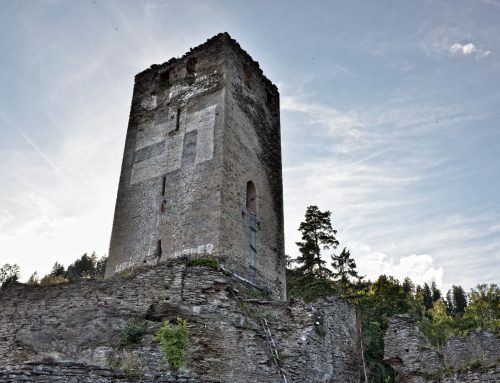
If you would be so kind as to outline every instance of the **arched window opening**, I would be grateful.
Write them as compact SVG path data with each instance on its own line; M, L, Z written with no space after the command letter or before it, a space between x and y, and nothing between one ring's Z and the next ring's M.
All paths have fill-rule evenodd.
M253 182L252 181L248 181L247 185L246 200L246 205L247 209L256 214L257 210L257 195L256 188Z

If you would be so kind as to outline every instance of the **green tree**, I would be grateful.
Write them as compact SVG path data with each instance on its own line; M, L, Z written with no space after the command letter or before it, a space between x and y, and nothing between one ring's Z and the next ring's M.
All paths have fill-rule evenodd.
M35 271L29 278L27 282L27 284L32 286L36 286L40 284L40 278L38 276L37 272Z
M448 315L446 306L442 299L439 299L434 302L433 306L429 311L431 317L423 317L420 323L422 332L426 335L430 342L436 347L441 348L442 344L451 336L455 334L453 326L453 318Z
M20 267L16 264L10 265L12 264L4 264L0 269L0 286L2 287L12 283L14 283L18 281L20 277Z
M321 212L317 206L309 206L306 211L305 217L305 221L300 223L299 230L302 234L302 241L296 243L301 254L296 261L304 271L313 276L325 277L329 275L329 270L324 266L326 263L321 257L321 250L327 250L331 248L335 249L339 243L335 237L337 231L332 228L331 221L331 211Z
M332 266L334 270L332 274L334 279L338 279L342 287L345 288L351 284L350 278L355 278L360 279L360 278L356 269L356 264L353 258L350 257L350 251L345 248L342 251L338 256L334 254L331 256L332 260L331 266Z
M108 257L106 256L102 256L96 263L96 278L100 279L104 278L105 271L107 263Z
M471 289L469 296L469 304L465 309L465 313L464 317L473 319L480 327L489 329L495 331L500 331L500 288L495 284L478 284L475 288Z
M54 277L63 277L66 275L66 271L64 266L56 261L53 266L51 271L49 274L49 276Z
M86 252L78 259L68 267L67 272L67 278L71 281L82 279L95 279L99 274L99 272L102 272L102 264L100 264L97 256L94 251L90 256ZM104 268L105 266L105 260L104 262Z
M436 302L437 300L441 299L441 291L438 289L436 284L434 280L431 285L431 290L432 302Z
M427 310L432 308L433 305L431 289L427 283L424 283L423 290L422 288L423 299L423 303L425 307Z
M460 285L458 286L453 285L452 288L453 311L455 315L463 314L467 305L467 300L466 295L464 290Z
M413 293L414 289L415 291L415 286L414 284L409 277L405 277L405 278L402 285L403 290L407 295Z

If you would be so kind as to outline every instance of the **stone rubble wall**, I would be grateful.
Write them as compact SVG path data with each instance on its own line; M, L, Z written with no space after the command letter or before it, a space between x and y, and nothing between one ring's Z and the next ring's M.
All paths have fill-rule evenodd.
M453 383L463 382L492 383L500 381L500 367L498 363L500 356L500 339L498 335L485 331L474 331L463 337L455 336L444 342L441 353L433 347L425 336L420 332L416 321L406 315L397 315L390 319L389 325L384 340L384 358L397 372L396 382L407 383L428 383L432 382Z
M51 364L27 363L13 367L8 367L0 370L0 383L15 382L42 382L65 383L71 382L94 383L111 383L126 382L149 383L218 383L221 381L195 378L183 374L175 375L165 372L154 374L146 374L140 377L129 376L123 372L106 368L95 367L77 363L67 362L60 362Z
M126 271L103 281L87 281L44 287L39 286L13 285L0 290L0 382L32 381L37 382L119 382L126 381L149 382L283 382L278 369L279 364L289 382L360 382L359 339L354 306L334 297L309 306L299 301L293 302L242 301L242 288L229 276L207 267L189 267L181 259L172 263ZM175 323L177 316L187 320L190 336L186 368L181 370L181 377L176 377L160 353L154 334L165 319ZM133 347L120 346L120 334L131 320L147 320L147 331L141 343ZM139 377L132 378L119 369L111 369L112 364L127 358L134 360L139 366L135 371ZM264 317L267 321L280 359L276 361L262 327Z

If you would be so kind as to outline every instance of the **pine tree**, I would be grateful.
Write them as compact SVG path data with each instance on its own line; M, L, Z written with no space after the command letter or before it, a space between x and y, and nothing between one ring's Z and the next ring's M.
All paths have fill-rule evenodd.
M432 295L431 290L428 284L426 283L424 283L423 290L422 289L423 297L423 303L426 309L429 309L433 307Z
M405 278L402 285L403 289L403 290L407 295L413 292L415 288L415 286L409 277L405 277Z
M441 298L441 291L438 289L436 284L434 280L431 285L431 288L432 302L435 302Z
M334 271L332 275L334 279L338 279L343 287L345 287L350 284L349 277L361 279L360 278L356 269L356 264L354 260L350 256L350 251L344 247L340 255L336 256L335 254L331 256L332 260L331 265L336 272Z
M339 243L335 237L337 231L332 229L331 220L331 211L321 212L317 206L309 206L306 211L305 220L300 224L299 229L302 234L302 241L297 243L301 255L295 260L304 271L313 276L325 277L329 274L329 270L324 266L326 263L321 257L321 249L327 250L331 248L335 249Z
M66 275L66 271L63 265L59 263L56 261L53 266L51 271L49 274L50 277L63 277Z
M453 309L453 313L457 315L458 314L463 314L467 305L467 300L466 295L464 290L460 285L458 286L453 285L452 287Z
M454 311L453 300L452 291L453 290L449 289L446 295L445 303L447 310L448 314L452 314Z

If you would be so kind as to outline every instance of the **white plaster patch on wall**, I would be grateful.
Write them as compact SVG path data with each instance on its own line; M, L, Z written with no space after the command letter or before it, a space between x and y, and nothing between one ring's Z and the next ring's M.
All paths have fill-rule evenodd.
M141 103L141 107L146 110L152 110L156 109L157 105L157 97L156 95L152 95L143 99Z
M196 247L186 248L174 252L174 256L175 258L180 257L186 255L202 255L206 254L211 255L213 251L214 247L213 244L209 243L210 244L201 245Z
M197 77L195 81L195 85L185 85L179 84L173 85L170 89L169 95L169 99L176 98L181 100L186 101L197 94L202 93L215 86L207 87L200 84L206 84L206 81L209 77L205 75L203 76Z
M144 123L139 126L137 132L135 150L139 150L140 149L151 145L159 142L165 139L166 123L157 123L147 122L149 123Z
M165 164L162 160L163 156L157 156L138 163L133 164L131 175L130 184L135 184L160 175L165 173Z
M167 138L166 143L166 161L165 159L166 167L166 173L179 169L181 167L181 163L183 146L184 134L177 134Z
M195 164L205 161L213 159L214 145L214 130L216 111L216 105L212 105L204 109L187 115L186 120L186 132L197 130L197 148Z

